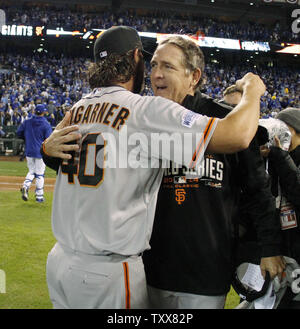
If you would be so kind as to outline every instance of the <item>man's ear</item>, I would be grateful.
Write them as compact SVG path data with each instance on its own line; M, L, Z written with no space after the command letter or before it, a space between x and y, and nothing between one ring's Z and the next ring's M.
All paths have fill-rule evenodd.
M288 127L290 131L292 136L296 135L296 130L292 127L290 125L286 124Z
M137 47L134 51L134 59L137 64L139 60L139 53L140 51Z
M201 77L202 73L200 69L201 68L196 68L193 73L193 87L195 87L198 83Z

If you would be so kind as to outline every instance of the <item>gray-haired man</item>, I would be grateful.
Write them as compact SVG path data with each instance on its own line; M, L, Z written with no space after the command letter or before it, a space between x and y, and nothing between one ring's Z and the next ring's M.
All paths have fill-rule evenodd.
M171 162L170 168L165 169L163 181L159 192L153 231L150 243L151 249L145 252L143 257L145 266L149 295L153 308L224 308L226 292L229 292L234 264L235 242L238 234L232 234L237 225L236 220L242 191L244 200L252 201L247 210L251 221L257 224L257 230L263 248L256 260L261 266L262 271L269 270L273 276L281 273L284 267L279 250L280 241L276 241L279 232L274 225L275 206L263 165L256 137L248 149L238 154L216 154L224 152L206 150L203 165L195 170ZM200 114L222 118L233 109L210 98L200 92L204 68L204 57L202 52L194 42L178 35L166 39L159 43L151 61L151 81L154 94L173 100ZM241 91L240 105L244 96Z

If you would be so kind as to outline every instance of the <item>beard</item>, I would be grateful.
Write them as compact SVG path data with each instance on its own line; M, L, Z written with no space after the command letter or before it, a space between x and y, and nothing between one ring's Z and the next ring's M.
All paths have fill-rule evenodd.
M144 88L144 73L145 69L143 56L141 55L140 54L138 63L136 65L135 73L134 77L133 86L133 93L139 94Z

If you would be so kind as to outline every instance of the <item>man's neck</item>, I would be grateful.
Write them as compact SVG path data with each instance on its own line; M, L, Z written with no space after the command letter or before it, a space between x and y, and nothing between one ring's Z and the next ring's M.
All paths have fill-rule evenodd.
M194 90L189 90L191 91L188 91L186 95L185 95L181 101L181 102L178 103L181 105L182 105L187 96L192 96L192 98L195 94Z
M128 82L122 83L121 82L117 82L116 85L120 86L132 92L133 90L133 78L131 78Z

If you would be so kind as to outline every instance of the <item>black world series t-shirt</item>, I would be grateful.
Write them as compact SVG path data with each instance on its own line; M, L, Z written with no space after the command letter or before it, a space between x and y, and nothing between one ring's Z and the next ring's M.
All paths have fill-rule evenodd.
M160 289L198 294L215 295L224 294L229 290L231 279L233 230L232 219L235 215L238 194L237 190L238 182L236 155L212 154L206 153L202 166L195 171L171 163L170 168L166 168L159 193L153 230L150 242L151 250L145 252L143 257L148 284ZM188 108L205 115L217 117L224 117L229 111L228 107L219 104L211 99L204 98L199 94L193 97L188 95L183 105Z

